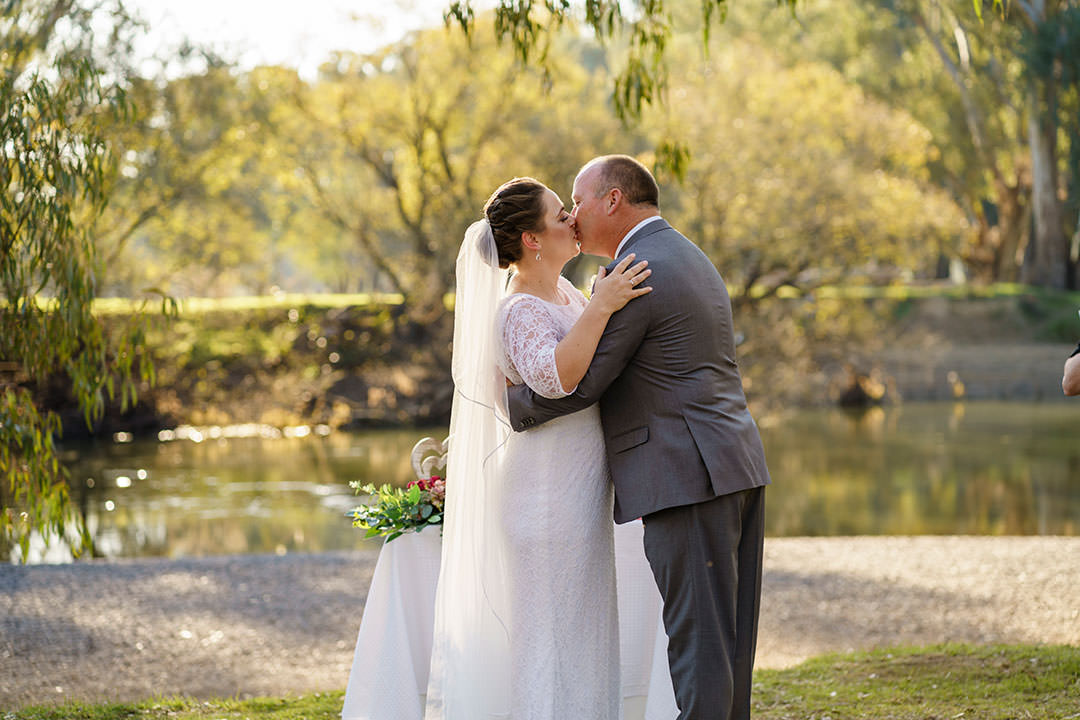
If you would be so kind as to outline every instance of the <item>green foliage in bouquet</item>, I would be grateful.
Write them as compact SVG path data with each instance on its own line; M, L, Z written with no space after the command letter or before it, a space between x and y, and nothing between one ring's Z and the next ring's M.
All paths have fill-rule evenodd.
M385 536L388 543L406 532L417 532L428 526L442 524L445 499L445 481L440 476L432 476L426 480L411 481L406 488L394 488L386 483L378 488L373 484L362 485L357 481L348 483L356 492L369 495L373 500L372 504L358 506L345 514L353 519L353 526L367 530L365 537Z

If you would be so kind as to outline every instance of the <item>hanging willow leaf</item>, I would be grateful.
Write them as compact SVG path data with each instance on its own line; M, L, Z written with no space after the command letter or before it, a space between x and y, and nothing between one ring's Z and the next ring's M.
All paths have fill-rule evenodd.
M124 408L138 400L132 363L142 338L138 316L124 333L110 335L92 309L101 268L91 227L108 202L117 159L105 136L110 123L133 113L125 93L91 57L93 5L56 0L8 0L0 10L0 149L0 361L20 369L16 376L0 373L0 538L0 561L6 560L16 546L26 561L32 532L46 540L63 539L76 554L91 547L84 520L68 499L65 471L57 460L53 440L62 430L56 414L39 410L32 387L54 375L66 376L88 426L101 418L106 401L118 395ZM59 18L66 18L69 36L57 49L51 41Z

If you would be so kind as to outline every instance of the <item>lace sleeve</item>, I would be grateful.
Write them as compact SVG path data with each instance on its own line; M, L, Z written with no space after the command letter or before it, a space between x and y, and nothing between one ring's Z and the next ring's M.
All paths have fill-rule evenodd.
M516 298L506 310L502 334L505 353L510 362L526 384L539 395L551 399L563 398L572 392L564 390L559 379L554 350L560 339L555 323L540 301L527 297Z

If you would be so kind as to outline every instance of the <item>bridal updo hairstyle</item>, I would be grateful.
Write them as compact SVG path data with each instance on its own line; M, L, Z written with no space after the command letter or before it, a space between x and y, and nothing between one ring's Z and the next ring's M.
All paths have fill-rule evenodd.
M546 226L543 201L548 188L537 180L527 177L520 177L508 181L495 190L484 206L484 212L492 231L497 251L500 268L506 268L521 259L523 252L521 236L523 232L542 232Z

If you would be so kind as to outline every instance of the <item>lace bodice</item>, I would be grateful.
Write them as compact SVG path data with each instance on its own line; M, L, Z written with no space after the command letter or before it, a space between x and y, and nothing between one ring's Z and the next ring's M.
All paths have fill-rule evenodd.
M499 333L504 345L499 367L514 384L524 383L541 396L554 399L567 396L577 388L564 389L561 384L555 360L555 347L579 318L587 303L586 298L565 278L560 276L557 287L569 302L565 305L558 305L524 293L511 294L501 301L498 313Z

